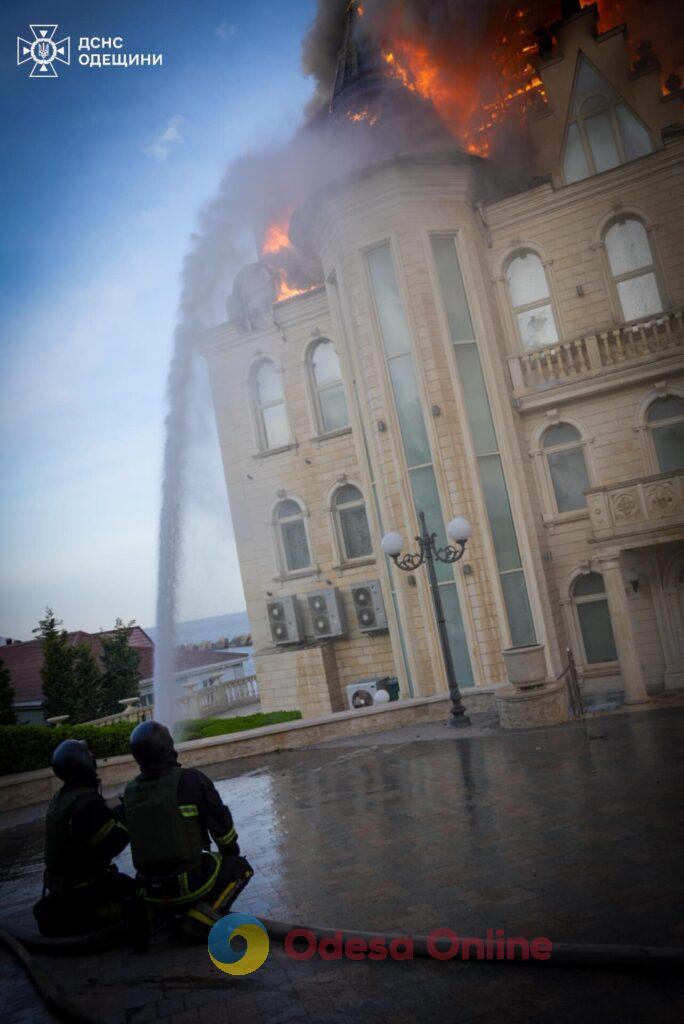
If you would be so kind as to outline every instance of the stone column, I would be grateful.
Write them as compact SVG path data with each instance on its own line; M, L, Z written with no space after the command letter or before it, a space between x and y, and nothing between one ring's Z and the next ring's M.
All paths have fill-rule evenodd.
M649 698L646 689L643 672L637 649L637 643L631 619L619 556L599 560L604 581L617 653L623 678L625 704L636 704L648 702Z

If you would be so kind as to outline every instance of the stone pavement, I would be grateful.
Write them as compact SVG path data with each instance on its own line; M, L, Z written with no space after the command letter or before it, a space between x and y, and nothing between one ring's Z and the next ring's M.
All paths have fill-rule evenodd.
M548 936L553 941L684 946L684 707L611 715L542 730L506 734L484 723L463 732L436 725L216 766L210 771L235 814L242 846L258 873L234 909L260 916L349 928L422 933L444 925L466 935L484 935L487 928L504 928L507 935ZM179 1024L311 1021L319 1024L424 1022L681 1021L684 1017L684 987L674 974L455 962L294 962L273 942L267 963L251 976L233 979L213 968L203 947L180 946L161 938L145 956L124 950L67 962L41 957L38 964L78 1003L109 1024ZM40 825L22 824L2 833L3 913L21 914L36 895L40 852ZM49 1019L37 1004L33 1017L21 997L21 982L14 992L25 1021L40 1024Z

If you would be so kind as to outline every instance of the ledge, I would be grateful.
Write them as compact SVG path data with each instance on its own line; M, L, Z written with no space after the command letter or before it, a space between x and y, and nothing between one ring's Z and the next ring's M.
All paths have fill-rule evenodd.
M244 757L269 754L281 750L304 748L327 740L395 729L421 722L440 720L449 714L450 700L448 694L440 694L394 702L387 705L339 712L323 716L267 726L248 731L178 743L177 748L184 767L206 766ZM49 767L39 770L0 777L0 813L32 805L46 803L61 785ZM137 765L129 754L98 760L98 774L105 789L112 795L137 773ZM466 711L471 714L495 709L495 695L505 684L465 688L461 692Z

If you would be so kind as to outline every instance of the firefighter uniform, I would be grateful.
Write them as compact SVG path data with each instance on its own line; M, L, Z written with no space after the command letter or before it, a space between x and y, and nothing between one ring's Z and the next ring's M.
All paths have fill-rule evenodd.
M130 836L133 861L137 874L138 891L156 918L169 912L181 918L185 930L204 938L219 915L224 914L254 873L240 851L232 817L210 779L201 770L181 768L168 729L155 722L146 722L136 727L131 738L132 751L142 769L140 774L126 786L122 802L123 817ZM219 851L210 850L210 838L214 840Z
M128 833L120 818L106 803L100 794L94 758L83 741L67 740L58 747L53 756L53 770L65 783L50 801L46 817L45 838L45 868L43 896L33 910L42 934L53 937L80 934L122 919L124 902L135 894L135 885L130 877L118 871L111 861L128 845Z

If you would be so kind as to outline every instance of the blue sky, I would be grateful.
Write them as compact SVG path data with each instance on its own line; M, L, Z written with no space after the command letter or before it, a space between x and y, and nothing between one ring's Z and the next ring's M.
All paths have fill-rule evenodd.
M154 620L164 392L181 264L199 207L212 196L226 165L236 156L286 138L295 129L313 86L300 73L300 43L313 13L313 0L253 0L248 5L216 0L3 2L1 15L2 165L3 229L0 235L0 292L3 316L0 410L2 503L0 510L0 634L27 640L45 605L51 605L69 628L109 627L117 615L149 626ZM180 601L181 617L191 618L238 610L243 601L214 427L209 423L195 449L197 488L188 514L188 561ZM30 65L16 66L16 36L30 37L29 23L59 23L56 38L72 37L72 65L59 68L59 78L41 81L29 78ZM79 36L123 36L123 52L164 53L163 67L89 69L78 64Z

